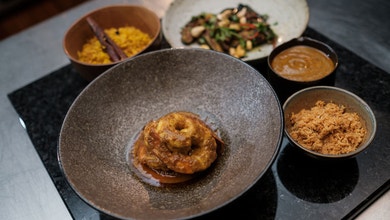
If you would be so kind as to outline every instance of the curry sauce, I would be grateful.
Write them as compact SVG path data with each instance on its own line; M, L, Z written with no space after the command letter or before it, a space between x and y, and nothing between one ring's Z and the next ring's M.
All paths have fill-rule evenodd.
M290 80L297 81L307 82L308 81L315 81L323 78L328 75L334 70L335 66L334 62L323 52L315 48L308 46L303 45L299 45L287 49L275 56L271 63L271 66L274 71L282 77Z

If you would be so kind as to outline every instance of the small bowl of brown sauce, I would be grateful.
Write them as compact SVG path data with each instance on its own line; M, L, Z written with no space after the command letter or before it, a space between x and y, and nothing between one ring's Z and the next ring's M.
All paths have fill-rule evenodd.
M291 144L299 148L309 155L316 158L329 159L350 158L365 150L370 144L374 138L376 131L376 120L373 112L366 102L356 95L346 90L331 86L315 86L303 89L290 96L283 105L285 124L285 133Z
M333 86L335 79L335 72L338 66L338 58L336 52L328 45L317 40L306 37L302 37L298 38L295 38L275 48L268 57L268 68L269 66L268 77L278 96L282 103L292 94L297 91L310 86L323 85Z

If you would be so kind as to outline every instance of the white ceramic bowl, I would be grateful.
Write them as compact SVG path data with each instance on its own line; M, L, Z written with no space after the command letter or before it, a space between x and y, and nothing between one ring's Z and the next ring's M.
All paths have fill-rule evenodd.
M218 13L227 8L234 8L241 4L249 5L253 9L260 14L267 14L269 17L268 21L272 28L278 36L277 44L276 46L297 37L301 36L307 26L309 18L309 9L306 0L292 0L288 1L282 0L225 0L221 1L199 0L195 1L179 0L175 0L170 5L165 15L162 20L162 30L167 41L173 47L201 47L197 44L186 45L181 42L181 29L192 17L204 12ZM267 57L274 48L274 45L267 44L254 49L246 54L248 56L242 59L244 61L251 61Z

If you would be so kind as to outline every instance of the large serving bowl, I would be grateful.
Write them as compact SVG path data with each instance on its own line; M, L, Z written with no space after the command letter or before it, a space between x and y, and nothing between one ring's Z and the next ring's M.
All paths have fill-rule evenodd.
M90 83L74 102L67 113L60 133L58 154L61 168L70 185L81 198L94 207L108 214L125 219L168 219L187 218L201 215L223 206L241 195L259 180L272 163L279 149L283 134L283 118L281 106L272 88L262 75L247 64L228 55L208 50L196 49L167 49L143 54L115 66ZM146 123L167 113L180 110L188 111L198 114L212 127L218 130L220 136L226 145L223 154L218 157L216 163L202 176L186 183L161 187L153 186L140 180L132 171L127 156L130 144Z
M95 20L98 25L103 29L124 27L125 26L131 26L136 28L149 35L152 41L144 48L134 55L135 56L143 52L155 49L161 41L160 32L161 27L159 18L154 12L142 6L134 5L113 5L100 8L90 12L84 15L72 24L66 32L63 39L63 48L66 55L75 69L86 79L91 81L103 72L113 66L125 60L113 62L108 64L92 64L80 61L78 57L78 51L80 51L85 43L94 36L94 34L85 18L90 17Z
M307 26L309 19L309 9L306 0L294 0L290 1L278 0L225 0L221 1L197 0L196 2L184 0L174 0L170 5L162 20L162 30L167 41L172 47L201 47L196 43L189 45L182 44L180 31L191 18L205 12L216 14L227 8L235 8L240 4L248 5L258 13L261 14L265 14L269 16L268 22L278 36L276 45L266 44L256 48L247 53L247 56L241 59L247 62L254 63L258 60L267 57L275 47L291 39L301 36Z
M345 159L354 157L368 148L375 136L376 130L376 121L375 116L368 104L358 96L344 89L331 86L313 86L299 91L290 96L283 105L285 121L285 133L291 144L300 149L309 156L319 159L331 159L329 160ZM363 126L367 132L364 137L363 140L355 151L343 154L325 154L310 150L303 146L290 135L292 125L290 120L291 114L297 113L303 109L311 109L319 99L327 103L332 102L338 105L341 105L345 107L345 112L350 113L357 113L361 120Z

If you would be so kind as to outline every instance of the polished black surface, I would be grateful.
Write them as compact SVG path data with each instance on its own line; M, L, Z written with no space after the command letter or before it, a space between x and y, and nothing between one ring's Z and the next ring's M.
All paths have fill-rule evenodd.
M390 22L390 1L386 0L336 0L331 1L327 0L307 0L309 6L310 12L309 26L313 27L332 40L342 45L346 48L357 54L369 62L374 64L388 73L390 73Z
M374 112L378 123L377 134L369 149L352 159L338 162L324 161L318 161L307 157L284 140L280 152L273 165L259 181L252 188L239 198L226 206L206 215L199 217L199 219L214 219L218 217L233 217L249 219L331 219L352 218L384 191L390 187L390 120L390 75L381 69L374 66L362 58L330 40L312 29L308 28L303 35L328 43L338 53L340 65L336 74L336 86L349 90L364 99L370 106ZM67 184L59 168L57 160L57 144L60 128L65 115L72 102L87 84L71 67L67 65L26 86L11 93L8 97L24 122L29 135L46 168L74 219L111 219L111 217L102 214L90 207L79 198ZM251 64L262 73L266 73L266 62Z

